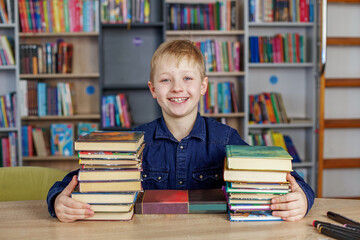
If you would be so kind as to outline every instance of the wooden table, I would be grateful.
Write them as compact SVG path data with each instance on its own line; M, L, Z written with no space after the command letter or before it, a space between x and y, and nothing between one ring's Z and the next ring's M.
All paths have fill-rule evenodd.
M314 220L319 220L336 223L326 217L326 211L332 211L344 215L355 220L360 221L360 200L326 199L316 199L315 204L308 215L300 221L296 222L230 222L227 214L200 214L178 215L135 215L132 221L125 222L117 221L79 221L72 223L62 223L48 214L46 201L38 201L0 202L0 239L84 239L88 240L93 239L157 239L227 239L284 239L288 240L293 239L326 239L326 236L319 234L311 225Z

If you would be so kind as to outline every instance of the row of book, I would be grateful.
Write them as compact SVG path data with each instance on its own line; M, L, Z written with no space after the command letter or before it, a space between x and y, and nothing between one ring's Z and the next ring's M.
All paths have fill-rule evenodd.
M12 37L3 35L0 35L0 66L8 66L15 65L14 50L14 42Z
M105 127L119 127L130 128L132 120L131 116L128 102L125 94L121 93L120 93L116 95L107 95L102 97L102 126Z
M47 42L42 45L34 44L20 44L20 73L25 74L39 74L64 73L72 73L73 51L73 44L66 42L60 38L56 42Z
M18 166L17 158L17 148L18 150L17 143L17 133L15 132L9 132L7 136L0 136L0 167L5 167Z
M150 23L150 0L101 0L101 19L102 23Z
M25 80L21 79L19 85L19 96L20 116L46 116L50 115L63 116L73 116L76 112L75 88L73 83L65 82L67 83L59 82L55 85L51 85L47 83L41 82L37 80Z
M208 40L199 42L193 42L201 51L204 57L205 67L207 72L229 72L240 71L240 41L220 41L209 39Z
M13 92L9 93L5 94L7 95L0 96L0 127L2 128L15 127L16 125L16 104L17 106L16 99L16 94Z
M283 99L281 93L273 92L263 92L265 93L253 94L249 94L249 124L258 124L281 123L288 123L290 122L287 115L286 110Z
M277 21L282 22L314 22L314 0L249 0L249 22L273 22Z
M18 6L19 8L19 14L21 26L21 31L25 33L28 32L98 32L99 28L99 0L19 0Z
M200 99L199 108L201 114L208 113L226 113L239 112L239 105L238 96L237 96L234 83L229 81L227 82L208 82L208 89L205 95Z
M0 0L0 23L8 24L10 23L14 23L14 4L13 2L15 1L7 0Z
M75 149L78 153L80 168L78 176L79 185L78 192L73 192L71 197L75 199L89 204L94 211L94 216L85 220L131 220L134 213L134 207L138 193L142 191L142 153L145 146L144 137L144 132L130 131L132 132L94 132L84 136L75 142Z
M167 3L167 24L168 30L227 30L227 31L236 29L236 24L237 8L235 0L223 0L210 3Z
M247 140L248 140L249 145L256 146L276 146L281 147L287 151L292 157L293 158L292 162L297 163L302 162L302 161L294 144L291 137L289 135L285 135L280 132L273 131L272 129L269 129L265 130L260 133L249 133Z
M230 221L278 221L282 218L272 216L271 205L271 199L278 196L291 192L291 187L286 178L287 174L292 171L292 158L282 147L260 146L228 145L226 148L226 155L224 173L224 178L226 185L224 188L228 203L228 211Z
M86 123L80 122L75 125L68 123L63 123L51 124L49 128L43 127L39 127L27 125L22 126L21 130L22 136L21 142L22 146L22 156L74 156L73 146L75 137L75 130L77 133L77 137L79 138L87 134L98 130L98 123Z
M304 36L297 33L287 33L283 34L277 34L273 37L265 36L249 36L249 61L252 63L304 63L306 58L306 44Z

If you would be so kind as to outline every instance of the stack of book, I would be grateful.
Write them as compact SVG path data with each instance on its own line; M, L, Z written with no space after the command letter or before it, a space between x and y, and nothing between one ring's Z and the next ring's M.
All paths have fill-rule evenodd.
M228 145L226 148L226 153L224 173L224 179L226 182L224 189L228 202L228 210L230 221L266 221L281 220L281 218L272 216L271 208L271 199L277 196L290 193L290 186L286 179L286 174L292 170L292 158L282 147L266 146L252 146Z
M78 151L80 168L78 177L79 185L79 192L72 192L72 198L84 202L89 203L94 211L94 216L85 220L131 220L134 213L134 206L138 193L142 191L141 181L142 161L142 153L145 146L144 139L144 132L137 131L111 132L94 131L80 138L75 143L75 150Z

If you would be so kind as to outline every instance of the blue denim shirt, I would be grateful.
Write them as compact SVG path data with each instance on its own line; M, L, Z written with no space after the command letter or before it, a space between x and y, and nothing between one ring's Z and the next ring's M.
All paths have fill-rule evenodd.
M196 121L192 130L189 135L180 141L176 140L167 127L163 118L158 119L138 127L133 130L144 131L146 146L144 150L143 163L143 181L142 183L144 190L153 189L204 189L219 188L224 185L223 176L224 158L226 154L225 149L225 145L246 145L236 130L226 125L220 123L210 118L203 117L198 114ZM52 216L56 216L54 209L54 201L57 195L68 185L71 180L73 175L78 174L78 170L69 173L61 182L56 182L49 191L47 199L49 212ZM314 193L308 184L294 171L292 174L307 196L309 210L313 204L314 200Z

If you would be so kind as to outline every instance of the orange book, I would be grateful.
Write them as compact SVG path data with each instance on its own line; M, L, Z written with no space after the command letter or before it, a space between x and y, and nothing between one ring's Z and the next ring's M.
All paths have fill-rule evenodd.
M272 105L271 100L270 93L268 92L264 92L263 95L264 100L265 98L265 103L269 119L270 122L273 123L277 123L275 116L274 110Z

